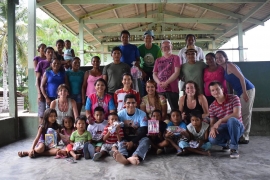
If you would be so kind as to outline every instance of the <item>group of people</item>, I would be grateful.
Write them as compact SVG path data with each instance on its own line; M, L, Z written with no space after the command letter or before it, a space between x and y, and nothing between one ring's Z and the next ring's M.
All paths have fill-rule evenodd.
M56 45L57 51L43 44L38 47L39 56L34 58L34 62L36 74L36 86L38 93L38 113L40 125L37 134L30 151L21 151L17 153L21 157L28 156L33 157L41 155L56 155L56 158L64 158L68 156L78 159L83 156L87 159L98 160L107 154L111 155L116 161L126 165L131 164L138 165L145 157L148 151L158 154L174 149L177 155L184 155L190 153L196 153L210 156L210 149L213 144L221 146L224 151L230 151L230 158L239 158L238 143L248 144L251 121L252 108L255 96L255 86L245 78L238 66L228 61L228 57L224 51L219 51L215 53L208 53L205 57L207 63L203 63L204 57L203 51L195 45L196 38L193 34L186 35L186 46L176 55L172 54L172 43L168 40L161 41L161 49L153 43L154 35L152 31L146 31L144 35L144 44L138 47L129 43L130 33L125 29L121 33L122 45L114 47L110 53L114 61L100 70L100 60L99 56L94 56L91 61L93 68L85 72L80 70L80 59L76 57L69 41L57 40ZM141 71L142 77L139 81L143 89L139 91L133 89L134 78L131 74L132 62ZM227 81L238 95L227 94ZM148 132L158 126L158 131L154 134ZM148 120L155 120L156 125L148 125ZM81 109L85 104L85 116L81 115ZM168 116L167 100L172 109ZM179 79L184 83L183 87L178 87ZM58 148L59 140L66 148ZM184 95L179 98L179 93L183 89Z

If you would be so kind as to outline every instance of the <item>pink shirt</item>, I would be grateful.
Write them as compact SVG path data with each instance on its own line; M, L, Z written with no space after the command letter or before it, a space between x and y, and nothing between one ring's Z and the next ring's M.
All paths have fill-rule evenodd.
M157 59L154 66L153 72L156 72L158 77L159 81L164 82L168 79L169 79L171 75L175 72L175 67L181 68L180 67L180 60L179 56L175 55L171 55L170 57L166 58L164 56ZM170 83L166 89L161 88L159 84L158 85L157 92L166 92L166 91L179 93L178 84L179 79L177 77L175 80Z
M87 81L87 85L86 96L91 96L89 95L96 92L94 84L98 78L99 79L102 78L102 75L96 77L91 75L89 75Z
M218 69L216 71L210 72L207 67L206 69L205 67L204 72L204 92L206 96L211 96L211 95L210 91L208 87L211 82L213 81L217 81L221 83L224 89L224 93L227 94L227 88L226 81L224 77L224 71L223 67L219 66L218 65Z

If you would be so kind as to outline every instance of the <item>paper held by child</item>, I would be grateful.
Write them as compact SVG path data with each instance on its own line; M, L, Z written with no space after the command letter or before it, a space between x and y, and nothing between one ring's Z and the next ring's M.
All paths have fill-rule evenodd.
M115 133L117 127L122 125L124 123L120 122L114 122L112 126L108 127L108 129L111 134Z
M169 126L168 128L167 126L167 131L171 132L177 135L182 134L180 133L186 130L182 128L181 128L178 126Z
M53 148L56 147L55 138L54 140L54 135L52 134L45 134L45 146L49 148Z
M159 132L159 121L157 120L148 120L148 134L158 134Z

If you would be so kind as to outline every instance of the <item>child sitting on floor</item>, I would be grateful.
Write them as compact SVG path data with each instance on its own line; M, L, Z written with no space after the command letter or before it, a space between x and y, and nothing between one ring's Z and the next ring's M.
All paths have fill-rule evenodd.
M159 133L157 134L149 134L148 137L150 139L151 145L151 149L154 150L155 150L157 155L162 153L163 152L163 148L169 145L169 141L165 140L164 135L166 132L167 124L165 122L161 120L162 118L162 112L160 110L156 109L152 112L151 119L154 120L158 120L159 122ZM149 126L149 123L148 124Z
M93 160L95 161L97 160L108 153L112 156L115 151L117 151L117 142L120 142L124 136L124 134L122 129L120 126L117 113L113 112L109 114L108 119L109 123L108 126L106 126L103 132L103 140L106 142L102 145L101 150L101 151L94 154Z
M67 116L63 118L62 125L63 129L62 127L60 135L62 141L64 145L68 145L70 142L70 137L72 133L73 133L75 129L74 124L75 123L74 118L70 116Z
M165 139L170 142L171 145L177 150L177 154L175 155L179 155L182 153L182 149L176 144L178 144L180 140L187 140L188 134L186 131L187 126L186 125L182 120L181 116L181 112L178 110L172 110L171 113L171 123L170 121L167 125L167 131L165 135Z
M95 148L95 152L100 152L102 144L103 144L103 137L102 133L103 133L105 127L107 126L108 122L107 120L104 120L104 116L105 112L103 108L99 106L94 109L94 114L95 122L93 124L89 124L87 130L88 131L91 133L92 137L92 144Z
M48 108L44 113L43 119L43 123L39 126L37 135L36 136L33 143L30 151L22 151L18 152L18 156L21 157L29 156L29 157L33 158L37 156L51 156L58 155L67 156L67 155L66 151L63 151L57 148L56 149L58 135L60 126L58 125L56 121L57 117L57 113L55 109ZM47 137L50 137L50 143L47 143Z
M91 134L87 131L86 130L86 116L82 115L78 117L77 116L75 123L77 130L72 133L70 139L70 144L67 145L67 150L74 159L79 159L83 152L84 154L85 159L89 159L93 157L94 153L94 148L92 144L91 143L91 138L92 140Z
M183 149L182 153L180 154L184 154L187 152L191 152L199 154L211 156L209 149L211 148L211 144L212 143L208 142L209 128L209 124L203 122L202 118L202 114L199 112L194 112L190 115L191 117L191 122L187 127L187 131L189 135L189 139L187 143L187 141L182 141L182 139L179 143L179 147Z

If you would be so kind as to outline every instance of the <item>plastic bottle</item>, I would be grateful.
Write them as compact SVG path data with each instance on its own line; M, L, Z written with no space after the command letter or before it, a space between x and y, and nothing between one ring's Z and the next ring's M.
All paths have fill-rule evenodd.
M136 61L135 63L135 61L132 62L133 66L131 68L131 74L133 78L133 89L137 91L139 91L138 80L139 79L142 77L142 73L139 69L139 68L135 66Z

